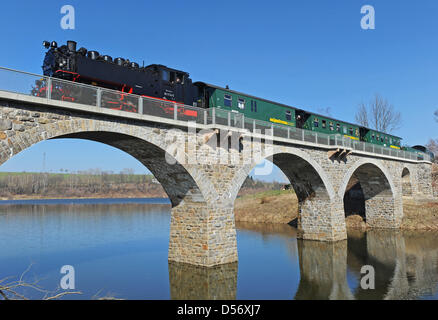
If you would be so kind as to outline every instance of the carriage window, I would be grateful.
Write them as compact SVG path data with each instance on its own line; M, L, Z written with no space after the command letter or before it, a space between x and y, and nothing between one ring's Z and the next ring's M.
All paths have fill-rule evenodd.
M335 130L334 129L332 121L331 123L330 121L329 126L331 131Z
M384 140L384 138L382 137L380 139L382 143Z
M338 122L336 125L336 131L338 131L339 133L340 129L340 125Z
M326 128L326 120L322 120L322 128Z
M166 70L162 70L162 80L165 81L169 81L169 72Z
M232 96L230 95L224 95L224 106L231 107L232 105Z
M286 120L291 120L291 111L287 110L286 113Z
M347 133L347 129L344 125L343 129L343 133L346 134Z
M375 137L374 133L372 133L371 137L374 141Z
M315 118L314 121L314 127L318 127L319 126L319 122L318 118Z
M357 135L355 136L359 136L359 129L356 128L355 134Z
M389 143L392 144L392 138L389 138Z
M244 109L245 105L245 100L241 98L238 98L238 106L240 109Z
M353 128L349 128L349 134L352 135L353 135Z
M251 101L251 111L253 112L257 112L257 102L252 100Z
M175 81L175 75L176 77L175 72L170 72L170 76L169 81L172 83L176 82Z

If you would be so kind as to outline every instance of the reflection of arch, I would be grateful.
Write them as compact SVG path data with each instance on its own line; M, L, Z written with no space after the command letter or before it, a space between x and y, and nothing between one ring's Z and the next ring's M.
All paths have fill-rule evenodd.
M358 285L354 293L356 299L384 299L409 300L421 298L427 295L434 295L437 291L438 276L437 265L438 252L436 242L436 233L430 232L387 230L370 230L359 239L348 238L348 269L355 275ZM372 265L375 270L375 290L362 289L360 285L361 274L360 270L363 265Z
M354 291L355 298L359 300L366 300L370 299L375 300L386 299L390 289L395 287L398 291L404 288L404 279L397 273L403 265L404 260L404 241L399 230L368 230L362 237L348 240L348 256L347 261L349 270L357 279L358 284ZM374 289L366 289L361 287L360 282L364 274L361 273L361 269L365 264L374 267L375 285Z
M289 180L297 196L299 203L299 215L298 222L299 236L304 239L321 240L341 240L346 239L345 221L343 215L342 208L342 204L339 200L329 179L323 168L305 152L296 148L283 148L274 146L271 151L263 156L262 159L267 159L276 165L285 175ZM244 167L237 175L237 178L230 193L230 198L233 202L244 181L251 171L258 164L254 162Z
M367 222L370 226L384 228L396 228L400 226L402 214L402 202L397 200L396 189L393 181L387 169L379 161L371 159L362 159L352 166L344 177L342 184L339 190L339 196L344 197L347 187L351 180L355 180L359 183L363 193L363 197L365 205L365 214Z
M333 299L351 300L354 298L348 285L346 272L347 268L347 241L341 241L334 243L298 240L297 244L299 254L300 276L300 283L294 298L298 300L319 299L317 300L328 299L335 300Z
M412 196L412 185L410 172L408 168L406 166L402 171L402 195L405 196Z
M209 268L174 262L168 263L170 291L170 298L174 300L232 300L236 299L237 280L238 266L237 262L225 264Z

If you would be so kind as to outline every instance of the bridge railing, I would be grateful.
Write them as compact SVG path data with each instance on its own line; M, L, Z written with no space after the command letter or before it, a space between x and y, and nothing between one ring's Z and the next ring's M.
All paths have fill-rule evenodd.
M298 142L312 143L329 146L335 148L343 148L399 158L413 160L422 160L431 161L430 156L424 153L416 153L384 147L360 141L353 140L340 134L327 134L254 119L246 117L242 113L232 112L216 108L206 109L171 102L167 100L141 96L80 83L58 79L0 67L0 90L33 96L51 100L65 101L98 107L137 113L161 118L184 121L194 121L199 124L210 125L218 125L247 130L254 133L269 134L275 137L292 140Z

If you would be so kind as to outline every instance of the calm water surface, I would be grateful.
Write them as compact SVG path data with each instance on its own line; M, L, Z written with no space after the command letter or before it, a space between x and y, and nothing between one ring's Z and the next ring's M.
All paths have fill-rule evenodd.
M76 289L84 293L79 296L68 296L67 299L86 299L109 296L127 299L353 299L438 299L438 234L431 232L372 231L367 233L355 232L349 234L348 240L332 244L312 241L297 240L295 229L287 225L273 225L236 223L239 263L208 269L175 263L168 263L167 256L170 222L170 206L167 200L157 199L96 199L92 200L68 200L4 201L0 207L0 279L10 276L17 277L31 265L23 279L31 282L37 279L42 287L51 290L57 289L61 278L60 269L63 265L74 265L76 276ZM365 290L360 287L361 269L362 265L372 265L375 269L376 285L374 290ZM27 289L22 293L31 298L41 298L43 294Z

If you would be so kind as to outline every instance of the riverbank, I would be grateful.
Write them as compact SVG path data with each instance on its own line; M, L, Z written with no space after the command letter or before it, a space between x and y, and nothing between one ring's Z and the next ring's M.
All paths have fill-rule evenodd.
M243 196L236 199L235 208L235 222L295 224L298 214L298 201L295 194L291 189L286 191L269 191ZM406 230L438 230L438 200L417 200L410 198L403 198L404 210L404 216L402 222L401 229ZM347 229L354 229L365 230L370 229L363 216L358 215L349 215L346 219Z
M285 224L290 223L297 218L298 208L298 200L293 190L273 190L271 191L267 191L244 195L236 199L234 211L235 213L235 220L239 222L260 223L281 223Z
M165 192L140 192L120 193L115 193L102 193L92 194L91 196L81 195L68 195L64 196L47 194L41 195L15 195L7 197L0 197L0 201L11 200L60 200L91 199L121 199L119 198L128 199L151 198L161 198L165 199L168 198Z

